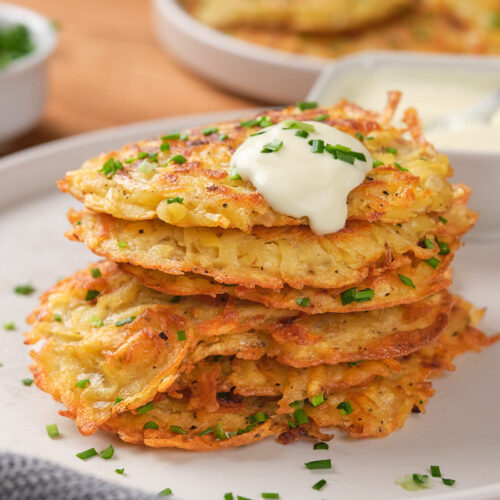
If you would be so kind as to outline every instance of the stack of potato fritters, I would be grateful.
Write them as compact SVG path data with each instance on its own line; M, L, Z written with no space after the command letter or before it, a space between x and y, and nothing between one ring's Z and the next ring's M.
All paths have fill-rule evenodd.
M493 341L474 328L483 313L446 291L451 282L450 262L463 234L473 226L477 216L467 208L468 190L464 185L451 186L446 179L452 174L447 159L425 141L414 109L406 111L404 131L389 125L400 95L393 93L383 114L372 113L344 101L331 108L273 110L246 121L193 129L130 145L86 162L80 170L69 172L58 185L86 204L82 212L71 211L69 238L84 242L93 252L107 259L74 274L47 291L29 319L34 329L26 336L29 344L45 340L32 365L36 384L66 406L64 414L76 420L81 433L90 434L101 428L116 433L127 442L200 450L239 446L276 434L283 444L304 436L328 440L322 428L336 425L355 437L383 436L402 426L410 412L422 412L433 391L428 378L453 367L453 358L464 351L479 350ZM322 237L311 232L305 219L298 220L275 212L250 183L230 174L230 156L249 135L286 119L311 120L317 118L362 140L374 159L374 168L348 198L348 222L343 230Z

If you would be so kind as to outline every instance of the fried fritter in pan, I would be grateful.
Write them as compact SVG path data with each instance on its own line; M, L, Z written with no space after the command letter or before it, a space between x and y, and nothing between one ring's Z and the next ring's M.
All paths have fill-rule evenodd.
M443 240L456 248L456 238L469 230L476 220L476 215L465 207L468 195L465 186L455 189L455 202L442 218L436 215L420 215L398 225L355 221L349 221L345 228L335 233L323 236L314 235L308 227L255 228L251 234L236 230L225 230L210 228L182 228L166 224L159 220L130 222L89 211L70 212L69 218L74 228L66 234L69 238L83 242L96 254L116 262L133 264L141 267L178 275L188 272L210 277L220 283L240 285L247 288L258 287L273 289L281 288L285 285L299 289L306 287L334 289L359 283L371 276L409 264L411 259L427 260L438 256L440 249L437 244L430 247L423 244L425 238Z
M88 161L78 170L68 172L58 185L62 191L71 193L89 209L126 220L138 220L158 219L178 227L206 227L237 228L246 232L259 225L270 227L308 224L307 218L297 219L275 212L248 181L230 179L230 159L235 150L249 135L270 125L287 119L310 120L324 114L330 117L322 122L354 135L361 135L374 160L382 162L367 175L363 183L351 192L348 199L348 219L374 222L399 223L429 212L442 212L449 208L453 200L452 188L446 179L452 173L446 156L437 153L422 137L420 125L412 112L408 113L408 130L413 138L388 124L401 94L395 92L390 95L389 107L382 115L366 111L344 100L334 107L301 111L294 107L270 111L253 121L221 123L204 129L194 128L165 141L157 139L130 144L119 151L113 151ZM107 169L103 165L110 162Z
M449 294L441 292L421 302L362 313L308 315L284 309L271 309L249 302L201 297L174 297L165 295L145 287L125 273L113 262L101 262L60 282L42 296L40 305L27 320L34 328L25 338L29 345L45 339L41 350L31 353L35 361L32 368L37 385L64 404L84 434L90 434L112 416L144 405L158 393L167 391L182 373L209 356L222 355L254 360L267 356L289 365L299 367L405 356L414 352L437 337L446 324L451 302ZM92 275L91 268L99 269L96 279ZM76 385L80 380L89 381L82 386Z

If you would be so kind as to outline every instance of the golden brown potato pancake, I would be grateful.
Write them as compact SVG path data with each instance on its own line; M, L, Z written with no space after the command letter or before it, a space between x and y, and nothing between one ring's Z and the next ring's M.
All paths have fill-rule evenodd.
M411 0L386 0L382 2L375 0L307 0L230 0L183 0L182 3L191 14L203 23L218 29L223 29L241 26L289 30L295 32L315 32L332 33L356 29L389 18L412 4Z
M246 232L259 225L270 227L307 224L307 218L295 219L275 212L249 182L230 179L230 159L236 148L251 134L262 128L258 125L245 126L245 122L217 123L217 132L209 133L204 128L196 128L186 131L187 138L164 141L170 145L167 151L160 151L162 140L156 139L130 144L119 151L113 151L87 161L79 170L68 172L58 185L62 191L69 192L93 211L106 213L123 220L137 220L158 219L179 227L203 226L208 227L237 228ZM353 135L362 134L365 144L373 158L384 163L370 171L363 183L350 193L348 201L348 220L399 223L429 212L442 212L449 208L453 200L452 188L446 179L452 173L446 156L436 153L433 147L425 142L415 112L410 110L407 114L408 129L413 135L412 139L406 138L405 131L394 128L389 123L399 98L399 93L392 93L386 113L380 114L364 110L344 100L333 107L301 111L294 107L267 111L265 125L289 119L309 120L324 114L329 116L324 122ZM121 168L107 176L100 171L110 158L120 162ZM177 155L181 155L187 160L181 164L171 160ZM402 172L396 164L407 170Z
M45 339L43 347L32 355L35 361L32 367L37 385L66 406L69 414L75 418L82 433L89 434L112 416L144 405L158 393L167 391L182 373L207 357L216 355L235 356L244 359L258 359L264 356L272 357L283 363L298 367L406 356L436 338L446 325L451 302L448 292L440 292L421 302L362 313L308 315L282 309L271 309L249 302L192 296L179 298L165 295L145 287L125 273L113 262L100 262L60 282L42 296L40 305L27 319L34 329L25 336L29 345ZM92 268L99 269L100 276L93 278ZM76 385L81 379L90 381L82 387Z
M372 223L350 220L342 230L326 236L315 235L308 227L297 226L277 228L255 227L251 235L235 229L193 228L176 227L158 220L128 221L89 211L69 212L69 218L74 228L66 234L71 239L83 242L96 254L107 259L173 274L193 273L204 275L224 284L236 284L249 288L256 286L273 289L281 288L285 285L298 289L305 287L338 288L360 283L372 275L409 264L411 258L426 260L438 256L439 247L428 248L423 244L424 238L443 240L454 248L456 238L469 230L476 220L476 215L468 210L465 204L468 196L467 188L459 187L455 190L456 202L440 219L437 215L420 215L400 224Z
M141 414L129 411L116 416L101 427L116 434L125 441L156 447L170 446L194 450L211 450L248 444L270 435L279 435L279 442L288 443L302 436L325 439L326 435L320 434L319 427L338 427L356 438L385 436L402 426L411 411L424 412L428 398L434 393L429 379L446 370L454 370L453 360L457 355L469 351L478 351L496 341L498 337L489 338L473 327L478 312L472 310L469 304L457 299L450 319L450 323L444 334L432 344L406 358L387 360L383 370L371 363L299 371L284 367L275 367L274 374L268 367L254 367L244 373L238 367L228 373L213 368L217 364L212 361L212 368L197 373L198 386L185 387L182 393L173 394L167 397L160 395L150 404L150 411ZM341 370L344 382L334 388L331 383L329 368ZM235 392L259 393L266 384L268 392L274 391L275 396L238 396ZM296 408L301 406L309 422L298 425L295 415ZM323 393L326 402L315 407L310 404L312 397ZM238 387L231 392L220 394L219 389L224 389L232 384ZM298 389L294 387L294 383L300 384ZM284 402L293 402L293 407ZM278 399L284 393L283 401Z

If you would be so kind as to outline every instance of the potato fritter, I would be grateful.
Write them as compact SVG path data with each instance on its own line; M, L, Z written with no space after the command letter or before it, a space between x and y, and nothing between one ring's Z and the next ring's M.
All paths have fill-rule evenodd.
M436 215L421 215L399 225L351 221L340 231L324 236L315 235L307 227L255 228L251 235L235 229L224 230L211 228L181 228L156 220L130 222L89 211L78 212L70 211L69 218L74 228L66 234L69 238L83 242L96 254L116 262L127 263L172 274L195 273L215 279L218 283L237 284L247 288L258 287L276 289L288 285L293 288L311 287L332 289L355 285L376 274L408 264L410 257L422 260L436 258L441 261L438 244L428 248L423 243L426 238L448 242L451 249L456 247L456 238L469 230L476 220L476 215L468 210L465 204L468 196L464 188L460 187L455 191L456 201L441 219Z
M218 29L232 28L238 26L261 27L274 29L279 28L296 32L315 32L332 33L355 29L376 23L392 16L411 4L411 0L386 0L382 2L375 0L313 0L233 0L229 2L222 0L183 0L183 4L189 12L202 22Z
M195 128L174 136L179 138L163 141L158 139L129 144L119 151L113 151L88 161L78 170L69 172L59 183L60 190L70 193L94 211L109 214L119 219L134 220L159 219L170 224L182 227L203 226L208 227L237 228L246 232L259 225L270 227L308 224L306 218L296 219L275 212L248 181L230 179L230 159L235 150L248 136L264 127L287 119L308 120L323 114L329 115L324 122L352 135L361 134L365 145L375 160L382 162L367 175L363 183L351 192L348 199L348 219L374 222L399 223L429 212L442 212L449 208L453 200L452 188L446 179L452 173L446 156L439 154L423 139L417 118L413 115L407 129L414 135L413 139L406 138L404 132L388 124L399 98L398 93L392 93L387 113L381 114L366 111L344 100L333 107L301 111L294 107L271 111L254 121L221 123L207 129ZM109 161L115 165L102 173L103 165Z
M300 367L406 356L433 340L445 327L451 304L449 293L440 292L421 302L362 313L307 315L294 311L271 309L249 302L201 297L174 297L165 295L145 287L125 273L113 262L100 262L60 282L42 296L41 303L28 319L34 329L25 336L29 345L45 339L44 347L31 355L35 361L32 368L37 385L66 406L69 414L73 415L82 433L89 434L112 416L144 405L158 393L167 391L182 373L209 356L222 355L256 360L266 355L288 365ZM94 279L90 270L95 267L100 270L100 276ZM76 385L78 380L89 380L82 388Z

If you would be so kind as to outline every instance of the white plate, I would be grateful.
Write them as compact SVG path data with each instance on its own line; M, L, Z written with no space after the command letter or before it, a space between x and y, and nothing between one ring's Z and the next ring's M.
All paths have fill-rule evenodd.
M56 414L61 406L36 388L22 386L21 379L30 377L28 348L22 345L21 332L25 329L24 318L37 302L36 297L16 296L11 289L18 284L31 282L39 293L61 278L97 259L82 245L67 241L62 234L69 227L64 214L69 207L79 207L77 202L57 192L54 183L68 169L78 167L82 160L107 148L118 146L124 141L242 114L235 112L158 121L113 129L52 143L0 160L0 226L1 242L0 293L0 323L13 320L18 324L18 331L0 331L0 391L2 402L0 417L0 448L43 457L85 473L155 493L166 487L173 488L175 499L220 500L228 490L253 499L260 498L260 492L277 491L283 500L366 498L402 499L414 497L430 499L500 498L500 428L499 424L500 344L479 354L468 354L459 359L457 373L442 376L434 382L438 393L429 402L426 415L411 415L404 428L383 439L352 440L338 432L328 451L313 451L310 441L281 446L270 439L251 446L209 453L200 453L127 445L105 432L84 438L77 432L73 422ZM476 192L471 204L483 212L482 222L468 238L468 245L460 251L455 263L456 275L453 290L489 309L482 326L489 333L495 332L500 324L498 301L500 230L498 217L495 213L500 175L497 156L475 154L452 157L458 179L468 182ZM448 487L435 480L431 489L409 494L393 483L398 476L411 472L426 473L430 464L439 464L445 475L457 480L456 486ZM116 448L115 456L107 462L95 457L83 463L74 454L94 446L99 451L110 443ZM332 457L333 471L309 471L303 465L305 461ZM45 424L57 423L62 434L61 439L51 440L45 434ZM330 483L319 493L310 488L321 477ZM113 469L125 467L126 477L118 476Z
M303 100L323 68L329 64L329 60L300 55L271 49L244 41L213 29L199 22L180 7L176 0L151 0L153 21L157 36L161 42L180 62L205 78L231 91L274 104L284 104Z

